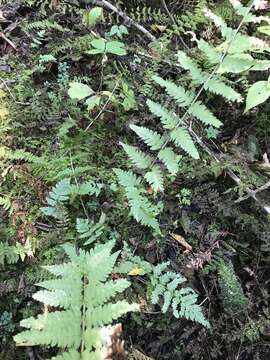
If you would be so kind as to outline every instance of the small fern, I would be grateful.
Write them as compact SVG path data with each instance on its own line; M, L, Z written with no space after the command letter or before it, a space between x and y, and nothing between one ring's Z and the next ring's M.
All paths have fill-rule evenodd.
M187 280L182 275L169 271L168 268L169 263L162 263L154 267L153 272L150 278L151 284L151 300L152 304L157 304L162 303L161 311L165 314L171 306L173 314L176 318L183 317L199 323L206 327L210 327L209 322L205 319L200 306L196 304L198 295L194 291L194 290L188 287L178 288Z
M77 220L76 227L80 239L85 240L84 245L88 245L94 242L95 241L103 234L104 230L104 218L101 217L101 218L98 223L94 224L96 223L91 222L87 219L82 219L78 218Z
M130 304L124 301L110 302L118 293L122 293L129 285L128 281L124 279L114 280L107 280L111 273L119 252L111 254L114 243L110 241L103 245L98 245L88 253L82 250L77 254L73 245L65 245L64 249L69 258L70 262L59 265L48 266L44 267L57 278L36 284L44 289L34 294L33 298L43 303L47 306L56 307L63 309L39 315L36 319L32 317L21 321L21 326L30 329L17 334L14 338L18 346L31 346L35 345L56 346L62 348L64 352L53 358L55 360L103 359L108 341L105 336L107 326L126 313L139 310L138 304Z
M8 264L12 264L16 263L19 259L19 255L16 247L15 246L11 246L7 244L0 242L0 265Z

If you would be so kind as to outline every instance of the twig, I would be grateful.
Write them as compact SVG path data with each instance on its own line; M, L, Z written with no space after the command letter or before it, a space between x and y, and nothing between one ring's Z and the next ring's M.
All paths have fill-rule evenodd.
M173 24L177 27L177 24L173 16L170 12L168 8L165 0L162 0L162 3L164 8L167 13ZM181 36L179 34L179 38L183 46L188 50L190 50L189 48Z
M115 92L119 84L120 80L118 80L115 85L110 95L102 108L97 115L89 124L85 129L84 131L86 132L92 125L100 116L103 112L111 99Z
M9 88L6 81L0 77L0 80L4 86L5 86L13 100L16 104L23 105L30 105L30 103L26 103L17 101Z
M106 0L90 0L92 3L103 7L108 9L114 12L120 16L128 23L131 25L132 25L145 35L148 39L152 41L156 41L156 38L146 29L124 13L124 12L116 8L116 7Z
M0 32L0 37L5 41L16 51L17 51L17 49L14 43L6 37L6 35L2 32Z
M268 181L268 182L257 189L252 191L254 195L258 194L258 193L268 189L270 186L270 181ZM248 195L244 196L239 198L240 199L235 200L235 203L239 203L249 198L252 195Z

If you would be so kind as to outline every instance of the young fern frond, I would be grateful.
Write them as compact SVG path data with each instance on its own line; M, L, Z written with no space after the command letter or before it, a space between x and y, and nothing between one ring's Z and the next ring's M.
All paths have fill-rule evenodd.
M161 263L154 267L153 273L150 277L151 285L151 300L152 304L161 304L161 312L166 313L171 306L173 314L176 318L183 317L199 323L206 327L210 327L209 323L204 316L201 307L197 304L196 304L198 296L193 289L187 287L179 289L179 286L186 282L186 278L179 274L169 271L168 269L169 263Z
M103 245L98 245L88 253L82 250L77 254L73 245L65 245L64 250L70 259L69 263L45 267L49 272L59 278L38 283L44 290L39 291L32 297L48 306L58 307L63 309L39 315L36 319L32 317L22 321L20 325L28 329L18 334L14 338L17 344L21 346L31 346L38 345L57 346L65 350L62 354L52 358L57 360L64 359L74 360L87 359L94 359L101 360L109 340L105 335L107 326L113 321L130 311L137 311L139 308L137 304L130 304L125 301L110 302L117 293L121 293L129 286L129 282L124 279L120 279L115 281L107 280L111 273L119 252L111 254L114 243L110 241Z

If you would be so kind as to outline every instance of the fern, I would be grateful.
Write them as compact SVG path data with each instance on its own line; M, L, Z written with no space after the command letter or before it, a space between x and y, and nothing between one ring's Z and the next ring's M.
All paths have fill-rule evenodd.
M178 289L186 280L183 276L167 270L169 263L162 263L153 268L153 273L150 277L151 285L151 300L152 304L157 304L162 303L161 311L165 314L171 306L173 314L176 318L183 317L199 323L206 327L210 327L209 322L205 319L200 306L196 304L198 295L194 291L193 289L185 287L185 288Z
M140 181L134 173L121 170L122 169L113 169L113 170L117 177L119 182L124 188L126 197L127 197L130 208L131 215L140 223L151 228L160 235L160 230L158 222L156 218L160 210L158 206L151 203L145 196L146 191L142 187Z
M39 315L36 319L32 317L21 321L21 326L30 329L17 334L14 338L17 344L21 346L31 346L35 345L58 346L65 351L52 359L56 360L65 359L73 360L86 359L103 359L104 351L108 345L108 340L104 335L108 324L130 311L137 311L139 308L137 304L130 304L124 301L110 302L118 293L122 293L129 285L128 281L124 279L113 281L108 279L111 273L119 252L111 254L114 242L108 242L104 245L98 245L88 253L80 249L79 256L72 245L65 245L64 249L71 261L60 265L47 266L46 269L57 278L36 284L44 289L39 291L33 295L34 299L43 303L47 306L57 307L63 309Z
M87 245L92 243L95 241L103 234L104 230L104 222L101 218L99 222L95 224L87 219L83 219L77 218L76 228L79 235L79 238L85 240L84 245Z
M38 29L39 30L55 30L61 32L71 31L68 29L63 27L56 22L48 19L43 19L45 20L35 21L33 22L28 24L25 26L25 30L29 31Z
M7 244L0 242L0 265L8 264L12 264L16 263L19 259L19 255L16 247L15 246L11 246Z
M233 101L242 102L242 96L221 80L212 78L207 81L211 74L201 71L195 63L183 52L179 51L177 55L179 63L184 69L189 71L192 79L193 83L197 85L201 85L205 84L204 89L209 91L215 94L223 96L226 100Z

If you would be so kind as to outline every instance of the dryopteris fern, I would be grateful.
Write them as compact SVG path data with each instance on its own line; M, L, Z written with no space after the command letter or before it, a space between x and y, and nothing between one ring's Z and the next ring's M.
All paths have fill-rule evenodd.
M186 278L179 274L167 270L169 263L162 263L154 267L153 272L150 278L151 284L151 301L153 304L157 304L161 301L163 304L161 309L164 314L172 306L173 314L176 318L183 317L199 323L206 327L210 327L209 322L205 319L200 306L196 304L198 295L194 291L194 290L188 287L183 287L179 290L179 286L186 282Z
M77 254L73 245L65 245L64 249L71 261L60 265L48 266L44 267L57 278L36 284L44 289L34 294L33 298L43 303L47 306L60 308L58 310L40 315L36 318L32 317L21 321L21 326L29 329L16 335L14 338L18 346L31 346L35 345L56 346L64 350L52 360L103 360L108 340L105 336L107 326L126 313L139 310L139 306L135 304L129 304L124 300L115 302L111 301L118 293L122 293L130 284L126 279L108 280L118 256L119 252L111 254L114 243L110 241L103 245L98 245L88 253L82 250Z
M216 65L211 73L207 72L180 50L177 55L178 61L186 72L189 82L189 89L170 80L165 80L159 76L153 76L153 81L163 88L168 95L175 103L174 110L168 109L163 104L147 99L147 105L153 115L159 118L163 129L163 133L144 127L131 125L130 127L144 144L144 151L137 147L120 142L133 166L139 170L142 175L138 178L130 172L115 171L120 183L124 188L131 209L131 213L137 221L157 231L158 223L156 218L157 212L151 211L157 207L148 200L142 187L142 178L151 188L155 194L164 190L166 181L164 176L166 172L165 167L171 175L176 175L180 168L181 157L179 153L181 150L195 160L199 160L199 154L189 130L190 121L196 120L203 126L220 127L222 123L198 97L204 92L221 96L227 101L241 102L243 97L219 74L228 71L230 63L232 72L237 72L243 61L248 60L248 68L264 70L270 66L270 60L257 60L248 55L243 53L252 49L250 38L239 33L240 26L235 30L228 27L223 20L208 11L208 16L219 26L226 41L216 49L203 40L197 40L198 48L204 53L212 64ZM123 181L124 176L126 180L130 177L128 181ZM198 92L194 91L198 87ZM139 204L139 213L137 204Z
M193 289L186 287L179 287L186 282L186 278L179 274L168 270L169 262L159 264L154 266L143 260L138 256L134 256L125 245L124 261L121 262L115 270L118 273L125 273L131 276L142 275L148 275L150 279L149 286L149 292L151 303L155 305L157 304L161 306L162 313L166 313L171 307L173 314L176 318L183 317L199 323L206 327L210 327L209 323L205 318L202 312L202 308L197 303L198 296Z
M76 229L79 235L79 239L85 240L84 245L87 245L92 243L95 241L103 234L104 230L104 225L105 217L101 215L99 222L95 224L96 223L91 222L87 219L82 219L78 218L76 224Z

